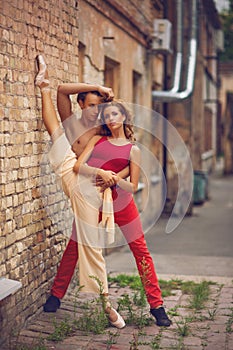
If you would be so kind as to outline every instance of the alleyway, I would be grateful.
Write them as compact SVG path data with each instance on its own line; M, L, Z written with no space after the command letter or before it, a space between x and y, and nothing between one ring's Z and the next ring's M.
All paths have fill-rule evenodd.
M88 300L87 296L76 296L71 289L62 302L61 309L55 314L46 314L40 311L28 325L16 337L11 337L11 342L2 350L99 350L149 350L153 349L202 350L233 350L233 291L232 277L233 266L232 239L233 177L215 177L211 177L210 190L211 199L201 207L195 207L193 217L185 219L178 229L170 235L166 235L163 231L165 219L161 220L147 236L148 243L154 257L158 273L160 279L189 281L202 282L207 280L217 282L210 286L210 294L203 308L199 310L190 305L190 294L181 287L174 287L171 295L164 297L165 304L173 323L169 329L162 329L151 323L144 327L139 327L135 320L119 331L113 328L106 328L101 334L73 329L73 322L84 315L84 321ZM107 256L108 271L116 273L129 273L135 272L135 266L127 247L121 249ZM110 294L114 304L119 306L119 299L125 295L132 296L132 290L128 287L121 287L111 282L110 289ZM140 317L144 320L149 315L147 306ZM56 341L47 339L51 334ZM123 312L126 319L129 314ZM97 317L93 313L91 317Z
M146 236L149 248L153 256L158 274L173 275L213 276L226 277L233 277L233 233L232 229L233 225L233 176L225 177L218 175L210 177L209 186L209 193L210 199L201 206L194 206L193 217L186 217L177 229L170 234L165 234L165 228L167 219L163 218L154 226ZM135 267L132 255L126 245L118 252L114 253L107 257L109 271L114 272L127 272L134 271Z

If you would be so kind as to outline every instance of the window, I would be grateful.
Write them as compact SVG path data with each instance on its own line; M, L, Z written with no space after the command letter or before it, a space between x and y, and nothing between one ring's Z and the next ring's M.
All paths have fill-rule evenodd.
M105 57L105 61L104 80L104 85L113 89L115 97L118 98L119 98L120 94L120 78L119 80L120 67L119 63L107 57Z

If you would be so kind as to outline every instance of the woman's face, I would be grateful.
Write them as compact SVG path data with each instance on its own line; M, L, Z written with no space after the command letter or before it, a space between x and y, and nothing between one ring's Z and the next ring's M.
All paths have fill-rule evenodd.
M121 112L117 106L108 106L110 107L106 107L103 113L105 123L110 130L110 131L115 130L119 128L123 127L123 123L125 120L125 115L121 113Z

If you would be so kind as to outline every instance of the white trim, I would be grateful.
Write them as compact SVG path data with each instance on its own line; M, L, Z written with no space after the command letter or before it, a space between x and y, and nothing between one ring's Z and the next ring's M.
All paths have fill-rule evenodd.
M0 300L2 300L8 296L14 293L19 289L23 286L22 285L21 282L9 279L3 277L1 278L0 279Z
M201 154L201 158L202 160L206 160L213 157L214 155L214 149L213 151L212 149L208 151Z

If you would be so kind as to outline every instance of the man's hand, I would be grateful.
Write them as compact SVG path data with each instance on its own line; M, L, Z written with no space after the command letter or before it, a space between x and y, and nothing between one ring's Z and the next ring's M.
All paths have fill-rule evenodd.
M97 177L93 177L93 185L99 187L101 187L105 185L104 181L103 180L100 176L95 176Z
M112 101L114 97L114 94L112 89L107 87L101 86L99 86L98 90L99 92L103 97L105 101Z
M97 177L93 177L93 185L97 187L100 187L100 192L104 192L106 188L111 187L111 186L105 183L103 179L99 176L95 176Z

